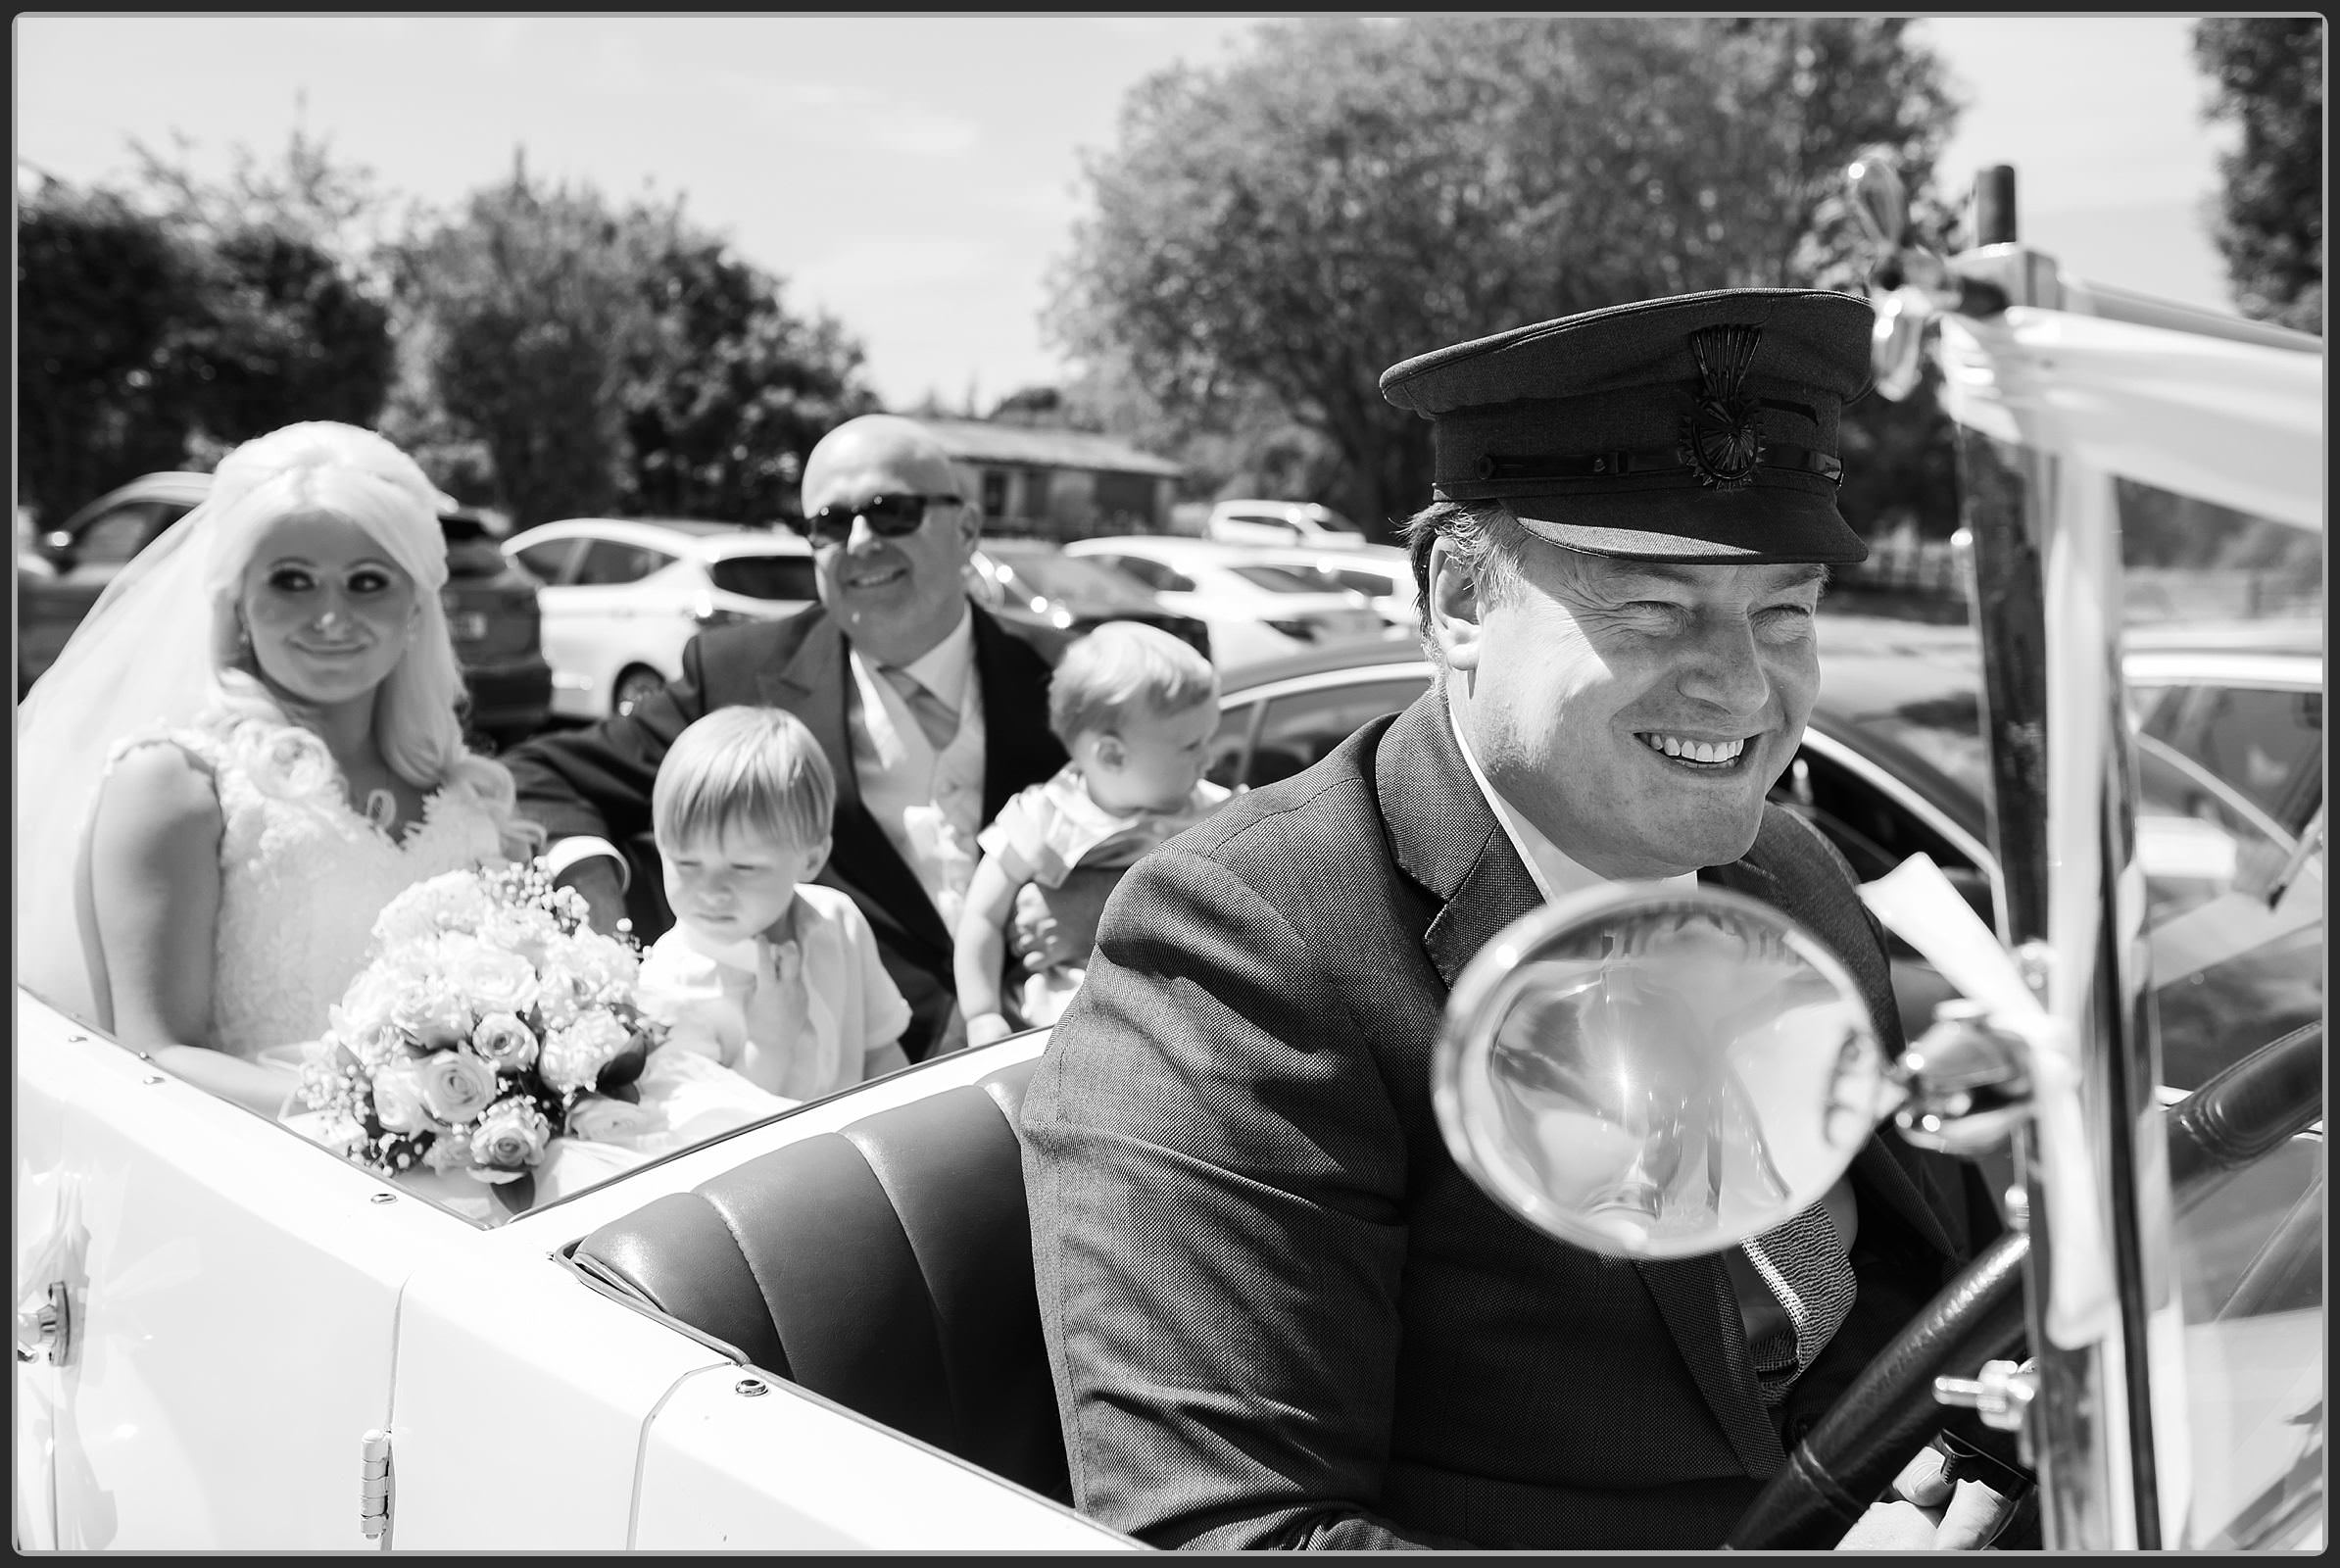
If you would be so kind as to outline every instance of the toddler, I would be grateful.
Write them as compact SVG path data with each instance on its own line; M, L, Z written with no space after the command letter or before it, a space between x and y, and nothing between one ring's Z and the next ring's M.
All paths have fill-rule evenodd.
M831 768L812 733L796 716L772 707L721 707L686 727L666 753L652 786L653 830L675 925L643 956L641 994L670 1025L668 1045L712 1057L769 1093L804 1102L831 1094L907 1064L898 1041L911 1010L885 970L866 918L847 894L809 882L828 858L836 789Z
M954 935L954 980L970 1046L1013 1032L1000 990L1004 932L1019 889L1029 881L1054 888L1077 866L1125 869L1147 851L1197 821L1229 797L1226 788L1201 779L1209 744L1218 726L1216 676L1207 659L1177 638L1143 623L1113 620L1067 649L1052 676L1048 721L1072 760L1052 777L1012 797L977 840L981 853ZM1068 964L1032 974L1015 998L1022 1027L1053 1022L1082 981L1085 964Z

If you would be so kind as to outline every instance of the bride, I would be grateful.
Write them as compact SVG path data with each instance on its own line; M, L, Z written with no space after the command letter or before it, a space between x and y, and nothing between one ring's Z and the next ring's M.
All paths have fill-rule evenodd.
M448 575L438 513L449 506L414 461L373 431L323 421L293 424L240 446L219 464L209 498L129 563L20 708L20 980L38 997L212 1092L272 1115L298 1082L284 1051L323 1034L329 1008L363 965L374 917L404 888L441 872L533 855L542 831L515 815L509 772L464 745L457 713L462 680L438 594Z

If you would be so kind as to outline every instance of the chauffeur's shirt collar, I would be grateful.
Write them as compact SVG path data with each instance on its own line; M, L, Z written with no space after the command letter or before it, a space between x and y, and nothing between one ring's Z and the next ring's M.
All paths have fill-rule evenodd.
M1481 768L1458 711L1458 699L1448 684L1443 691L1450 727L1472 778L1519 855L1545 903L1599 886L1610 880L1575 861L1511 805L1489 782ZM1696 872L1661 879L1666 887L1684 891L1696 885Z

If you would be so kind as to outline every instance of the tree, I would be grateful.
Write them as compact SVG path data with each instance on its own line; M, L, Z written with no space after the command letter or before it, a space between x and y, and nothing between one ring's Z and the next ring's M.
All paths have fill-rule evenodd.
M407 319L427 319L426 397L409 389L402 413L433 400L445 411L448 432L476 438L492 463L497 500L520 528L561 516L608 512L621 494L625 466L622 390L627 365L654 329L640 290L649 245L663 238L660 215L617 213L590 187L541 186L517 158L510 179L475 193L459 217L430 221L397 248L395 276Z
M2241 142L2218 160L2224 183L2213 227L2238 307L2245 316L2321 334L2323 184L2322 20L2315 17L2209 17L2197 23L2194 33L2195 59L2216 86L2205 118L2239 122Z
M629 360L622 398L629 458L620 478L620 498L629 511L745 522L767 521L795 514L802 464L819 438L841 421L878 407L862 377L862 349L827 315L801 319L783 309L780 282L750 264L729 256L720 240L686 231L679 226L642 280L643 301L654 324Z
M19 496L50 525L95 496L145 471L173 467L181 461L185 423L171 406L167 355L173 334L196 309L197 270L164 221L136 211L119 195L45 178L20 201L18 231Z
M1341 455L1340 510L1384 532L1429 496L1429 424L1380 398L1379 371L1407 355L1519 324L1637 298L1728 285L1852 280L1852 236L1828 231L1842 166L1865 145L1891 147L1913 187L1924 188L1952 112L1935 61L1906 37L1902 20L1478 17L1389 20L1321 19L1263 28L1251 53L1216 72L1180 67L1144 81L1125 104L1117 147L1085 167L1093 206L1057 277L1048 318L1058 344L1083 361L1118 351L1166 409L1226 428L1245 399L1263 397Z
M335 163L326 144L296 129L278 163L267 165L239 144L231 175L219 182L202 180L189 168L190 143L177 139L174 162L134 141L141 196L181 238L196 274L196 307L176 325L167 351L168 396L188 420L187 445L198 461L295 419L327 418L371 426L381 414L395 365L385 289L362 227L386 206L367 169Z

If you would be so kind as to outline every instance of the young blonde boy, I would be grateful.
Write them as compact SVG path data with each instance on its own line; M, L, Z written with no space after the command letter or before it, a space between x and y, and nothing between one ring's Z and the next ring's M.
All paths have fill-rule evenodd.
M675 925L645 954L639 978L645 1002L669 1022L668 1046L708 1055L770 1093L801 1101L826 1096L907 1064L899 1042L910 1010L885 970L865 916L845 893L810 883L828 858L835 798L833 770L803 721L780 709L737 706L718 709L684 728L660 763L652 792L653 829Z
M1054 888L1077 866L1125 869L1146 852L1198 821L1229 797L1229 790L1201 778L1218 722L1218 683L1208 660L1179 639L1143 623L1111 620L1068 648L1051 676L1048 723L1072 759L1056 775L1012 797L977 840L983 855L970 881L953 944L954 980L970 1046L1000 1038L1016 1027L1052 1023L1080 985L1086 964L1061 965L1027 977L1015 1000L1016 1019L1009 1019L1000 980L1005 927L1019 890L1028 881Z

